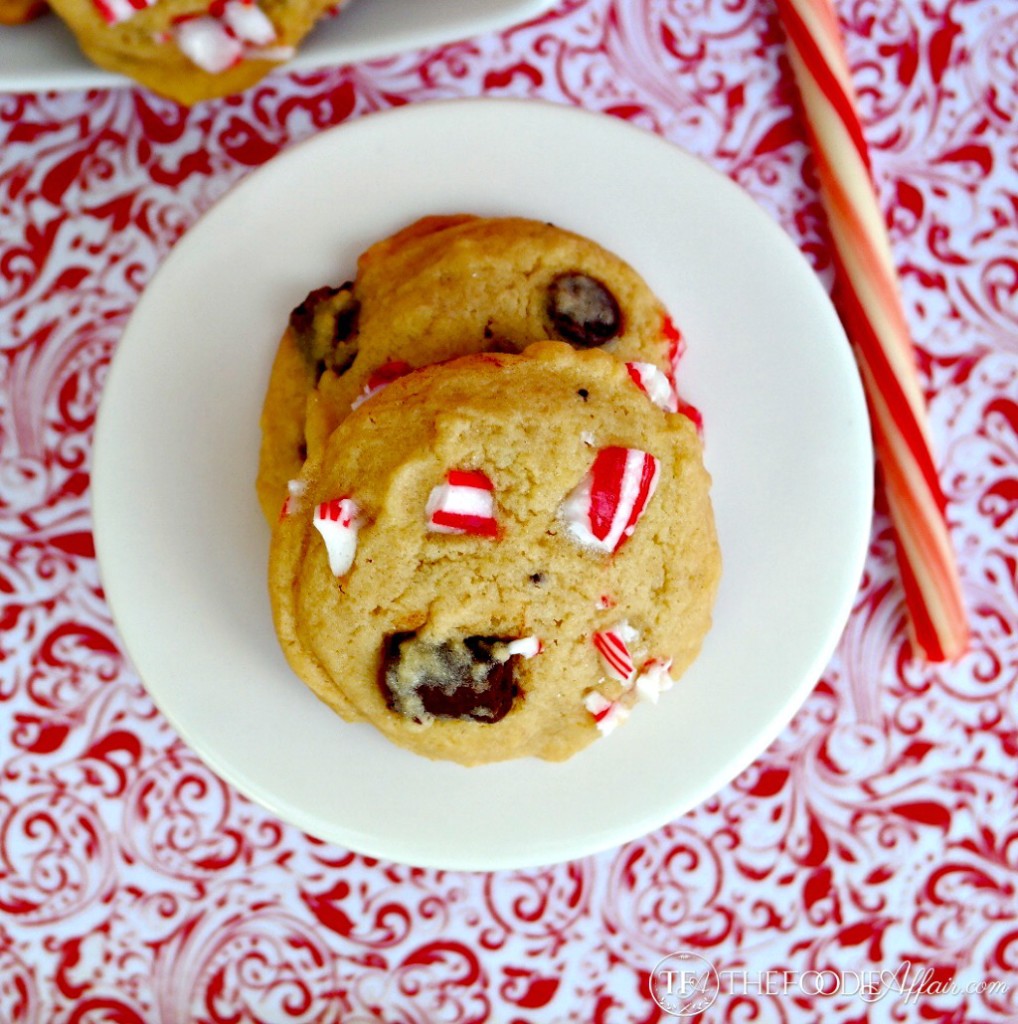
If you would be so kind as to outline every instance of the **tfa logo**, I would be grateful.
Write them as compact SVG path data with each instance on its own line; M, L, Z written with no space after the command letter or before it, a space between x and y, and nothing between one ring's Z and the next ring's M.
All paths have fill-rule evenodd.
M691 1017L702 1013L714 1003L720 991L720 981L717 971L709 961L695 953L677 952L662 959L653 970L650 980L650 993L657 1005L668 1014L678 1017Z

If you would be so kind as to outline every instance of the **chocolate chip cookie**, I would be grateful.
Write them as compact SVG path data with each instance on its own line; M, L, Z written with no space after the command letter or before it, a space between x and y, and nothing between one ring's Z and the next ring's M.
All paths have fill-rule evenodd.
M318 696L348 721L368 721L390 740L419 754L469 765L528 756L564 760L619 724L639 702L654 702L693 661L709 626L721 565L699 435L691 419L659 402L624 362L600 349L551 341L532 344L521 353L482 353L445 361L398 376L344 417L296 477L272 537L269 588L276 628L290 665Z

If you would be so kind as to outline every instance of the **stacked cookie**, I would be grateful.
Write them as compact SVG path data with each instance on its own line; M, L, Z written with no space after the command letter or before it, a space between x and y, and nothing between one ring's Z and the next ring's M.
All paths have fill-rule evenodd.
M276 631L292 668L318 696L348 721L366 720L395 742L425 756L475 764L529 755L560 761L615 728L640 700L655 702L693 660L709 627L720 562L697 424L674 390L680 339L661 304L632 268L588 239L531 220L428 217L366 251L351 282L315 290L293 313L277 352L263 411L258 497L273 526L269 575Z

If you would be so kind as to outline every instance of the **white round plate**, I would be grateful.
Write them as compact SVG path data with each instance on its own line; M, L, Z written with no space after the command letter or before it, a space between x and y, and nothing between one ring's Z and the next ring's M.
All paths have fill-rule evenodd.
M844 627L859 581L870 527L872 458L863 394L849 347L824 290L790 239L731 181L652 134L615 119L549 104L511 100L462 100L413 106L365 117L297 145L243 180L180 240L140 299L113 361L101 405L94 452L93 495L97 548L106 594L132 661L160 710L213 769L244 793L309 833L370 855L429 867L488 870L558 862L620 844L670 821L715 792L752 762L780 732L818 679ZM562 765L529 760L475 768L426 761L391 745L369 726L347 724L318 702L291 673L275 642L265 584L268 531L254 497L259 412L275 347L290 310L313 287L353 275L355 258L367 245L426 213L461 212L538 217L585 234L629 260L665 302L689 343L679 374L684 396L702 409L724 571L713 628L695 665L657 706L639 706L625 726Z

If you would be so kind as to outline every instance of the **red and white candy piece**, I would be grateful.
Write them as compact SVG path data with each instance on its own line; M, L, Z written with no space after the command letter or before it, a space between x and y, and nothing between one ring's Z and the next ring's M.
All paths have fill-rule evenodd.
M677 379L678 366L686 348L685 340L680 331L669 316L665 315L662 322L662 333L668 343L668 358L673 384Z
M345 575L352 565L356 551L357 535L360 525L360 509L350 497L343 497L321 502L317 507L313 516L313 524L324 540L332 573L337 577Z
M628 645L637 639L638 633L624 620L611 629L594 633L592 641L608 669L610 675L627 685L631 684L636 674L634 661Z
M139 11L143 10L152 5L156 0L93 0L95 8L106 23L110 25L118 24L129 19Z
M593 717L597 728L603 736L607 736L627 718L631 709L618 701L610 700L597 691L590 691L584 698L584 705Z
M654 404L668 412L674 413L679 411L679 400L672 382L654 363L634 361L625 364L630 376L635 383L650 399Z
M681 398L678 393L678 370L679 364L686 350L686 343L684 338L669 316L664 316L662 326L662 332L668 343L668 357L670 369L670 377L669 382L676 401L676 407L666 410L680 413L692 421L702 439L703 431L703 417L698 408Z
M191 62L203 70L213 74L219 74L242 60L244 44L226 29L220 20L207 15L186 19L175 26L175 37L178 47Z
M498 525L494 515L494 486L486 474L478 470L449 470L443 483L433 488L426 504L429 531L435 532L495 537L498 532Z
M221 18L224 24L235 37L255 46L266 46L275 41L277 37L275 26L260 7L249 0L227 0L222 9Z
M361 392L351 404L351 409L356 409L371 397L381 391L393 381L411 372L412 368L409 363L401 360L392 360L381 365L370 374Z
M636 676L635 688L640 699L647 700L656 705L661 693L666 691L674 685L674 681L670 675L672 664L672 659L653 658L645 662Z
M608 670L609 675L623 683L622 695L614 701L597 691L592 691L585 696L584 705L592 715L599 730L606 735L625 719L634 703L639 700L646 700L656 704L661 693L671 688L674 682L670 675L673 660L662 658L649 658L637 672L631 647L639 638L638 632L623 620L611 629L594 633L592 640Z
M298 479L294 479L287 482L288 493L281 506L279 517L281 520L299 511L301 501L306 489L306 483Z
M626 539L632 535L655 491L660 475L660 462L655 456L637 449L608 447L599 451L589 472L563 502L561 513L573 538L581 544L611 553L617 552Z
M275 26L262 9L252 0L225 0L225 3L213 3L207 14L195 17L184 17L174 25L174 36L181 51L199 68L213 74L223 72L246 58L284 60L292 55L292 47L269 47L277 38Z

